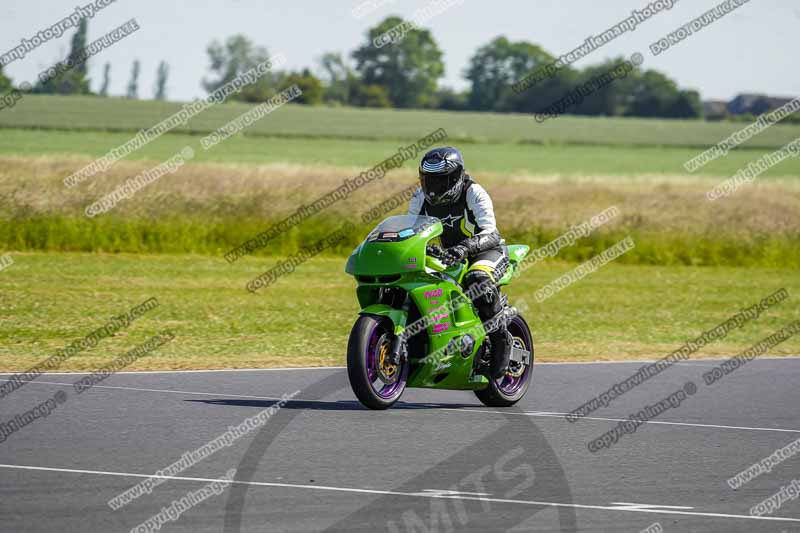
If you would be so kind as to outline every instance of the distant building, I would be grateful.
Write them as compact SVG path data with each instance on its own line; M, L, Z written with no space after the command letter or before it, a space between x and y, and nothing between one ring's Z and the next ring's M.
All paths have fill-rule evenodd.
M758 115L775 109L793 100L791 97L773 97L762 94L751 94L745 93L737 96L727 104L727 110L729 114L736 115L748 114Z
M720 119L726 117L728 114L727 102L719 100L713 100L709 101L704 101L703 104L704 117L708 119Z

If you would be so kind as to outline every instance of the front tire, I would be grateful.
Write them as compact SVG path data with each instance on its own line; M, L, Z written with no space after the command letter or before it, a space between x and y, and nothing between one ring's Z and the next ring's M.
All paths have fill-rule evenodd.
M392 406L400 397L405 389L409 368L409 364L407 360L397 365L388 364L384 359L390 350L393 334L390 321L365 315L358 318L352 329L348 342L347 357L348 376L353 392L362 404L370 409L383 410Z
M514 346L530 351L530 364L517 366L512 362L513 375L508 375L496 380L490 378L489 387L473 392L484 405L491 407L510 407L519 401L526 393L532 380L534 361L534 347L533 338L528 324L521 315L516 315L508 322L508 330L512 336Z

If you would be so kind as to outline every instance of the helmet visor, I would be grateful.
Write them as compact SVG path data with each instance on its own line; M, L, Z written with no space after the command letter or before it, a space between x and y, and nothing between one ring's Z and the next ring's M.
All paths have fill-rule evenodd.
M420 182L427 201L432 205L436 205L453 201L453 196L461 178L462 173L460 169L454 169L447 173L430 173L420 172Z
M451 180L453 176L443 175L426 175L422 174L420 178L422 190L429 199L436 199L442 196L449 191L452 186Z

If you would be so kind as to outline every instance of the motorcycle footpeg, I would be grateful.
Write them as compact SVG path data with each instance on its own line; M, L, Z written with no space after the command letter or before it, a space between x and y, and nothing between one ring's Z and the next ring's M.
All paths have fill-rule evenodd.
M509 305L504 308L504 315L507 323L513 318L519 314L519 313L518 309L514 307Z

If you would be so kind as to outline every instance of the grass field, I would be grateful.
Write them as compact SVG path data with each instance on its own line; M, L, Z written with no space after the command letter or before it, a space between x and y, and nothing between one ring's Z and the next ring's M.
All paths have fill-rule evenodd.
M231 266L218 258L188 255L12 254L15 263L0 273L0 371L25 369L147 298L157 297L160 306L95 348L69 359L61 370L93 370L165 328L173 329L177 338L153 354L137 361L130 369L232 368L343 364L348 334L357 312L353 280L343 272L343 259L313 259L260 293L249 294L243 284L274 264L275 258L245 259ZM513 304L526 301L540 361L640 358L657 358L783 286L791 297L723 339L704 348L696 357L733 355L800 316L800 278L795 270L626 266L611 263L539 304L532 292L575 266L564 263L551 263L530 268L507 289ZM800 336L776 347L771 354L800 354Z
M460 144L471 171L479 178L485 173L568 176L573 177L662 175L674 177L687 174L682 165L701 151L694 148L644 146L552 144L544 145L505 143L468 144ZM168 134L130 155L127 160L149 160L155 164L167 159L186 145L196 147L196 162L250 165L277 164L290 164L352 167L359 172L374 165L395 153L401 142L388 140L314 139L252 136L238 136L228 140L218 148L206 152L199 148L199 136L186 134ZM52 156L62 158L75 156L72 172L130 140L131 133L119 132L0 129L0 154L27 157ZM696 174L728 178L770 150L764 149L747 149L734 151L700 169ZM800 158L791 158L768 170L759 177L759 181L800 176ZM406 168L413 169L417 161L406 161Z
M300 205L312 202L359 172L359 168L287 165L218 165L190 164L150 185L109 212L90 219L84 215L84 208L123 183L125 179L149 168L146 162L121 162L104 175L81 186L66 190L61 181L75 166L75 158L0 158L0 221L0 246L12 250L35 250L164 253L195 252L220 256L292 213ZM638 245L620 261L639 264L740 265L800 268L800 188L794 180L764 180L720 202L708 202L703 194L718 180L710 177L628 176L577 179L548 175L513 175L485 173L480 180L492 194L502 234L509 240L539 246L614 204L620 209L620 216L561 255L561 259L577 261L588 259L630 234ZM375 224L361 224L361 215L414 182L414 173L404 169L366 187L289 230L258 252L262 255L290 254L338 229L345 220L357 222L358 228L332 252L346 255ZM406 209L404 201L394 212Z
M623 118L563 116L539 125L530 115L431 111L427 110L381 110L357 108L335 108L286 105L247 129L249 135L346 138L364 140L384 139L410 141L441 127L446 129L451 139L458 142L530 144L567 143L599 145L668 146L705 147L715 144L747 124L690 120L662 120ZM0 112L0 127L78 130L135 131L152 126L182 108L179 103L84 97L68 97L27 95L13 108ZM251 108L248 104L229 103L212 107L191 120L182 130L193 132L209 132ZM800 137L800 125L774 125L745 144L750 147L774 148Z
M225 252L393 154L397 149L442 126L464 151L471 171L493 196L500 229L507 241L539 246L613 205L621 211L616 219L527 272L510 287L512 302L526 301L536 337L539 360L646 359L659 357L779 288L788 288L791 298L727 338L706 347L699 356L732 355L800 316L795 297L800 288L800 159L788 159L724 200L709 203L704 193L762 155L800 136L800 126L775 126L692 176L681 165L744 124L563 117L540 126L527 116L443 112L285 107L208 153L201 150L198 137L249 109L243 104L225 104L205 112L180 133L169 133L77 187L66 189L61 180L179 108L178 104L92 98L28 97L0 114L0 252L10 252L15 262L0 273L0 371L26 368L146 298L157 296L161 306L96 348L68 360L62 370L93 370L164 328L173 328L178 338L130 368L134 369L229 368L343 364L348 332L357 311L353 281L343 273L344 257L373 225L361 223L347 240L255 296L244 290L245 283L297 250L319 240L416 181L414 160L324 210L269 243L267 247L231 265L222 258ZM175 173L161 178L105 214L89 219L83 209L132 177L166 160L188 144L198 157ZM637 245L618 260L540 304L532 298L535 290L630 235ZM792 339L772 352L781 355L800 355L800 339Z

